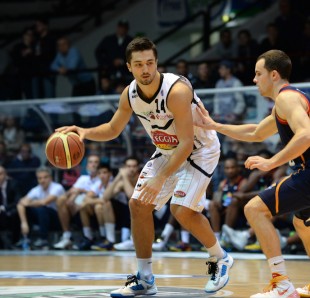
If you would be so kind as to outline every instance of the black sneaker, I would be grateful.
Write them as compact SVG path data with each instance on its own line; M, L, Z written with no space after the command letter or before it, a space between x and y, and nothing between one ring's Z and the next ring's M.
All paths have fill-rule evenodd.
M80 241L79 243L73 245L73 249L75 250L79 250L84 251L91 250L91 246L94 244L93 240L91 240L88 238L84 236Z

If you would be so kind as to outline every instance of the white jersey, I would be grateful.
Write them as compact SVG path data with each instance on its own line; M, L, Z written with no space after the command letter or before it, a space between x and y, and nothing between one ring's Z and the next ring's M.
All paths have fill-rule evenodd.
M179 143L176 130L173 113L167 108L167 103L170 91L174 84L180 80L188 84L191 89L193 89L189 81L185 77L176 75L171 73L163 73L161 77L160 85L158 90L152 99L146 100L139 96L136 80L133 80L130 85L128 93L129 103L134 112L139 118L146 131L152 140L158 151L165 155L171 155ZM193 151L194 151L205 146L210 153L219 151L220 145L216 132L213 130L207 130L194 126L194 138ZM193 90L193 98L191 106L192 109L193 119L198 116L196 109L197 104L200 100Z

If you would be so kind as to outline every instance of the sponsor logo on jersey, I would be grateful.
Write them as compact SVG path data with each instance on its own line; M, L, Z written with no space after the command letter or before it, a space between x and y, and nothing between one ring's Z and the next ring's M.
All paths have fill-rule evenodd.
M163 120L172 119L173 117L173 115L165 114L164 115L160 114L156 114L155 118L159 120Z
M178 139L176 135L171 135L161 131L152 131L151 133L153 142L158 148L166 150L170 150L176 148L179 143Z
M146 118L151 119L156 119L155 116L154 112L152 111L148 111L140 113L146 117Z
M177 197L182 198L180 197L185 197L186 195L186 193L182 191L178 190L174 192L174 196Z

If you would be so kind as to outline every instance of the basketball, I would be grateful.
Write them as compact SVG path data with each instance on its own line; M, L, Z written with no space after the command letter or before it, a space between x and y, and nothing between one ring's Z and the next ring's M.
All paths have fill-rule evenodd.
M74 167L78 165L81 161L83 157L85 152L85 148L84 143L79 140L79 135L73 132L66 133L54 132L48 139L46 143L45 153L48 160L52 165L58 168L63 169L69 169Z

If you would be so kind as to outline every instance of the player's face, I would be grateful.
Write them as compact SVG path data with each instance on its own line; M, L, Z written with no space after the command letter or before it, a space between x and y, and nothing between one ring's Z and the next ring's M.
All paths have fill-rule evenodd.
M255 76L253 80L253 81L256 85L257 86L259 91L262 96L268 97L272 95L272 83L271 74L265 67L265 61L264 59L260 59L256 64L255 69Z
M137 82L143 85L147 85L151 84L156 74L157 70L157 61L152 50L144 50L146 51L133 52L132 54L132 58L130 63L131 64L127 63L127 66L129 70L133 75Z

